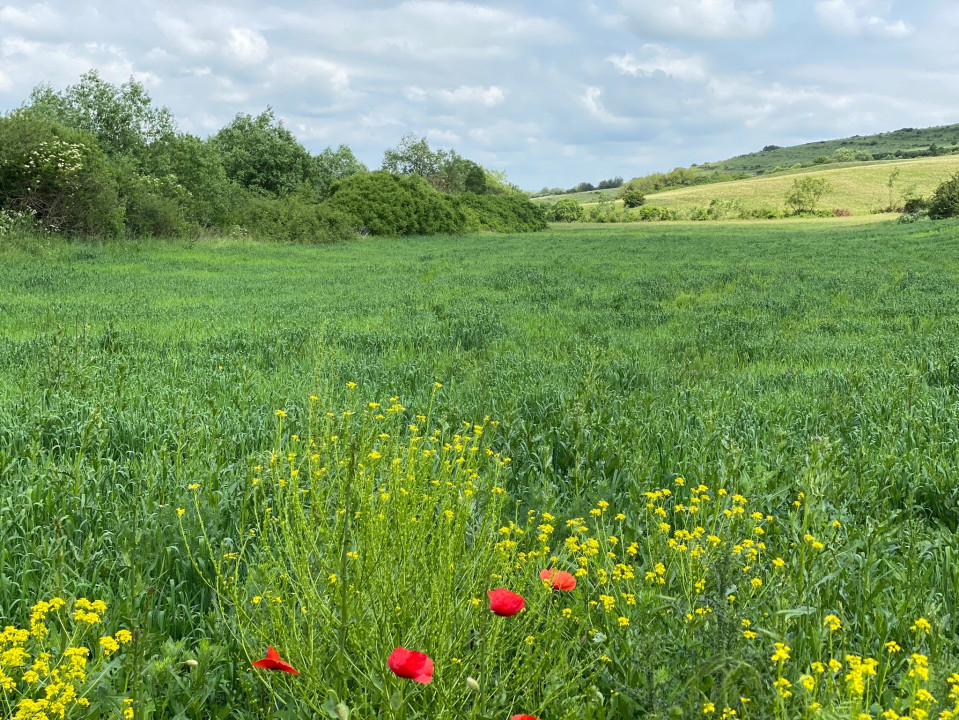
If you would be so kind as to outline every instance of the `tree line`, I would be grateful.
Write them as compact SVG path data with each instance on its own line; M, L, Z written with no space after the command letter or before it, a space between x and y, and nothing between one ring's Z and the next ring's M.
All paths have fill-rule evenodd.
M503 176L449 150L432 149L424 138L408 135L384 154L382 168L370 171L345 144L311 155L269 107L256 116L241 113L211 137L203 138L180 131L170 110L155 105L143 85L132 78L119 86L106 82L93 69L61 92L46 84L36 87L21 107L0 117L0 232L14 228L88 236L176 237L218 233L294 242L332 242L364 234L387 235L530 231L545 228L543 212Z

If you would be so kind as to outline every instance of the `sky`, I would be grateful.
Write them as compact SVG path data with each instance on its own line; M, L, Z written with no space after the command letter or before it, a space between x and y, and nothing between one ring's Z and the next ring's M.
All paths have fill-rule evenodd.
M0 112L19 107L39 82L62 90L90 68L117 85L132 77L145 85L156 104L171 108L182 131L207 137L241 113L260 114L268 105L311 152L345 143L372 169L380 166L384 150L410 132L498 171L523 188L566 187L616 176L632 177L751 152L770 144L785 145L914 127L959 123L959 0L499 0L479 2L445 0L276 2L155 0L0 2Z

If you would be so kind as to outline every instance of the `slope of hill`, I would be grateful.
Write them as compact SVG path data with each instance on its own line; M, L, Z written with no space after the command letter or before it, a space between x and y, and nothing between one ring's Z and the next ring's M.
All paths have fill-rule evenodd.
M820 170L806 169L802 176L821 177L827 180L831 188L818 204L821 209L846 209L857 215L867 214L890 204L900 204L903 197L908 194L927 196L944 180L959 170L959 154L919 159L836 167ZM730 182L675 189L647 196L646 204L677 209L707 206L714 200L738 203L746 209L758 209L764 207L783 209L784 198L799 173L787 173ZM897 170L891 189L889 180Z
M748 172L754 175L773 171L775 167L788 168L796 164L810 164L820 158L835 157L836 152L843 148L856 153L867 153L877 160L907 157L914 157L913 153L932 151L959 152L959 124L919 129L905 128L896 131L866 136L859 136L787 147L767 146L767 149L697 166L702 171Z

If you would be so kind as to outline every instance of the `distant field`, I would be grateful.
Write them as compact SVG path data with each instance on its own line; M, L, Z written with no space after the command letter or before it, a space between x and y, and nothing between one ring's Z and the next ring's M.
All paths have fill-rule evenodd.
M855 215L868 215L875 209L885 206L889 203L889 189L887 184L891 174L898 168L900 174L895 186L897 196L912 186L918 194L927 196L944 180L959 170L959 156L941 156L941 157L846 166L822 170L796 171L738 181L681 188L647 196L647 204L677 209L686 209L698 206L708 206L712 199L739 200L747 210L767 206L781 209L784 205L784 197L799 174L826 178L833 188L820 203L822 209L848 209ZM587 205L597 202L599 198L579 200ZM577 198L585 193L567 196Z

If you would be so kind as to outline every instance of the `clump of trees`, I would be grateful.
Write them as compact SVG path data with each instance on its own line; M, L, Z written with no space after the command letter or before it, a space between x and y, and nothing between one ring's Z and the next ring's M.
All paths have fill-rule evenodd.
M451 151L434 150L423 140L410 135L384 154L383 170L372 173L344 144L312 155L268 108L257 116L240 114L209 139L180 132L169 109L156 107L143 85L132 79L117 87L91 71L61 92L48 85L37 86L22 107L0 118L0 228L30 228L79 236L188 236L223 232L279 241L330 242L365 234L458 233L482 230L523 231L545 228L544 212L500 175Z

